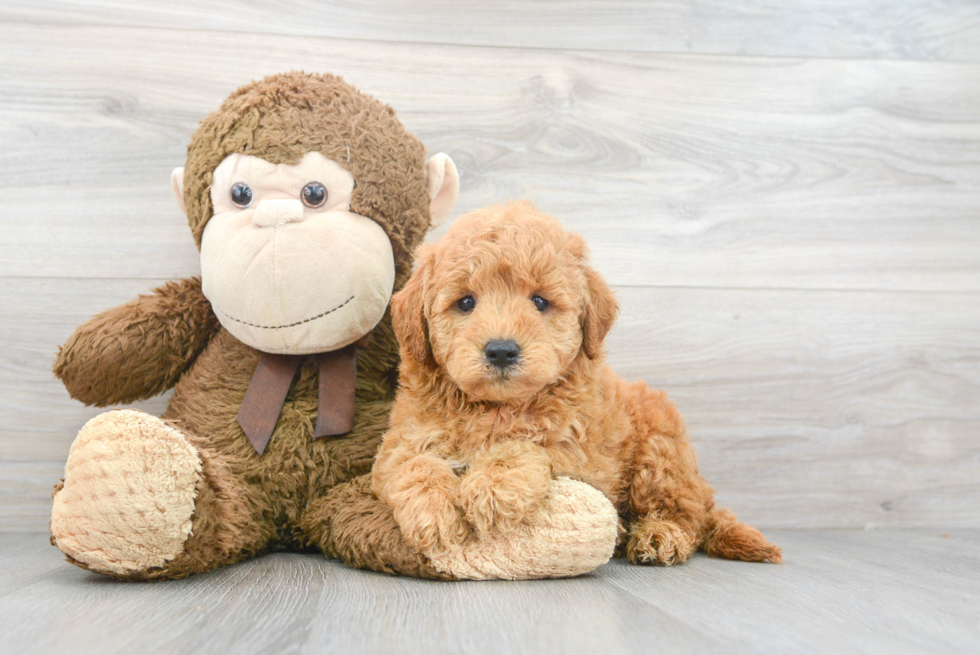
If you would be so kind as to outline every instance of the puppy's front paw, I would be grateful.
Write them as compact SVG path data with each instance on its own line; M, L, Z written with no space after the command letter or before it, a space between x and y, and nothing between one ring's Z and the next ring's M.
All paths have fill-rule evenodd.
M435 551L462 543L467 537L469 530L454 502L458 480L447 463L443 460L424 454L413 458L403 465L391 482L388 492L388 501L393 510L393 515L407 541L421 551Z
M455 506L438 502L432 505L416 504L414 508L404 507L394 512L394 516L407 542L422 552L440 552L446 548L461 544L466 538L468 531Z
M545 496L551 481L550 473L546 468L526 467L505 467L500 465L476 468L462 478L456 502L462 510L465 517L481 537L488 535L494 531L511 532L531 513L537 510Z

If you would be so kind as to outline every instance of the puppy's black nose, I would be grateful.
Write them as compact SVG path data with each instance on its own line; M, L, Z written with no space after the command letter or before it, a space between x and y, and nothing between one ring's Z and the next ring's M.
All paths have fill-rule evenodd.
M516 342L512 340L494 340L487 343L484 350L485 357L490 364L500 369L504 369L517 363L520 353L520 349Z

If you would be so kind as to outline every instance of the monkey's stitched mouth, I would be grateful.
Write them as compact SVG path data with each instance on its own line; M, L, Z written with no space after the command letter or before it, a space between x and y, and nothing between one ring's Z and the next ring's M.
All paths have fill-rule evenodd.
M252 327L263 329L284 329L311 322L328 315L340 309L353 300L355 296L353 295L335 307L320 314L292 323L286 325L272 326L260 325L248 322L234 317L216 307L215 308L228 318L236 322Z

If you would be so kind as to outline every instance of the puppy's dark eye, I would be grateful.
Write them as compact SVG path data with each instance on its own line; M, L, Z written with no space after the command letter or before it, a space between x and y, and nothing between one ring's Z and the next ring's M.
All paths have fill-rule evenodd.
M548 300L539 295L535 295L531 298L539 312L543 312L549 308L550 304Z
M302 190L301 194L303 203L310 208L316 208L322 206L325 202L327 198L327 190L320 182L309 182Z
M472 295L468 295L459 299L456 304L458 309L463 313L467 313L471 311L475 308L476 302Z
M253 197L252 191L247 184L239 182L234 184L231 188L231 200L238 208L246 208L251 204Z

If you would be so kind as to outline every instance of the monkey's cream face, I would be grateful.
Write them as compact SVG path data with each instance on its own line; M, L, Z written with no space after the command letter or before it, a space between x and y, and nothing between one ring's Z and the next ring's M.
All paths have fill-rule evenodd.
M233 153L214 170L211 192L214 214L204 230L201 249L203 291L223 326L238 339L261 351L280 354L306 354L335 350L354 342L372 330L384 315L392 290L395 273L393 252L388 236L376 222L349 209L355 179L340 164L312 151L296 165L276 165L256 157Z

